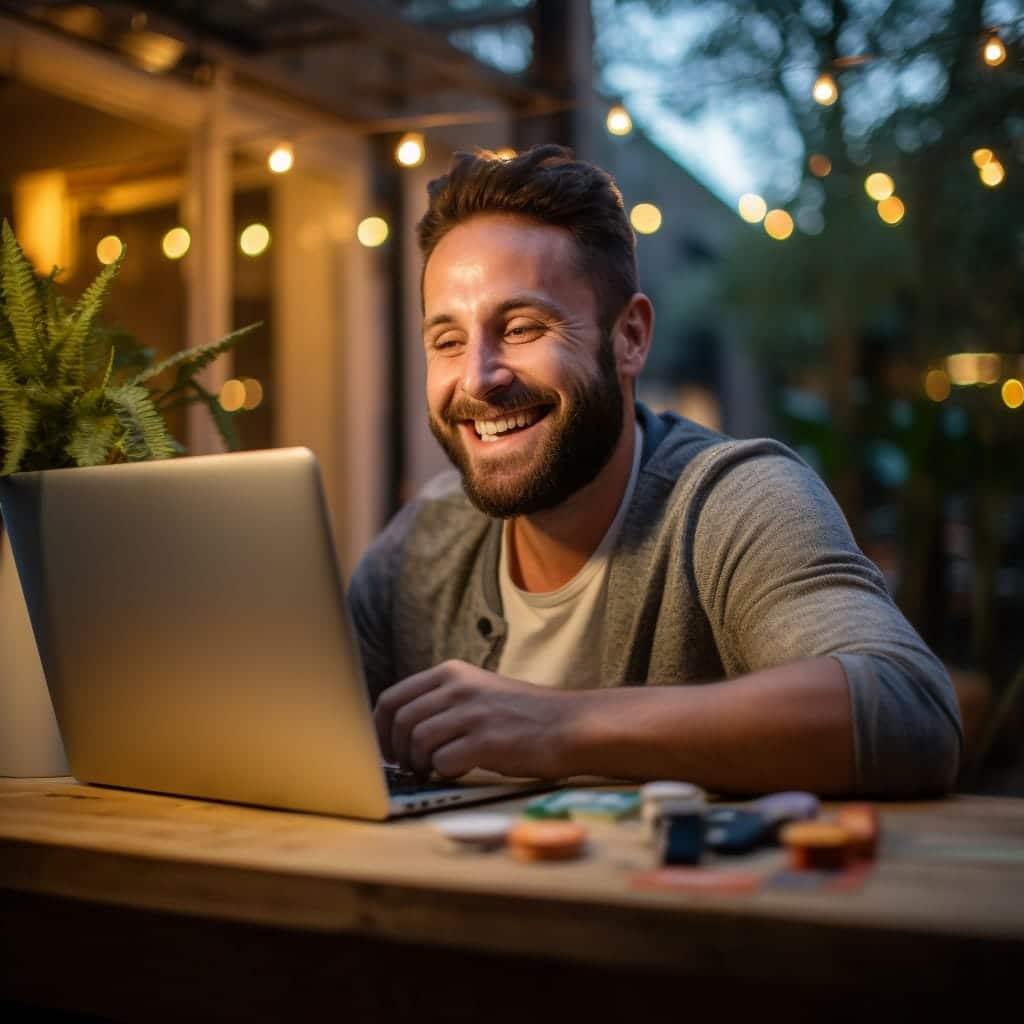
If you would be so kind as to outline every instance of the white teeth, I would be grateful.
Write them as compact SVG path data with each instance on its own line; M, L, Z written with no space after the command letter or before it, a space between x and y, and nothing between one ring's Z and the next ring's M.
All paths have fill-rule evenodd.
M491 420L474 420L474 428L482 440L496 440L499 435L516 428L523 428L532 424L538 417L538 410L530 409L507 416Z

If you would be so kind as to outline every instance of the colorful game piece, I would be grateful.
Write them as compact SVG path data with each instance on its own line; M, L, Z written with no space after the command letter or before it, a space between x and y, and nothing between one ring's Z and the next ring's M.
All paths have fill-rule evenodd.
M795 870L836 870L846 867L852 858L850 833L839 825L821 822L800 822L786 825L781 832L782 841L789 851L791 867Z
M508 834L507 841L513 853L518 859L526 861L574 859L583 852L587 833L583 826L574 822L550 820L524 820L515 825Z
M852 804L843 807L838 811L837 818L838 824L848 832L851 838L851 853L855 860L871 860L876 856L880 830L878 814L874 806L867 804Z
M504 845L507 834L512 825L512 819L506 815L486 813L472 813L441 816L434 818L432 823L436 831L446 839L461 847L483 851L493 849Z

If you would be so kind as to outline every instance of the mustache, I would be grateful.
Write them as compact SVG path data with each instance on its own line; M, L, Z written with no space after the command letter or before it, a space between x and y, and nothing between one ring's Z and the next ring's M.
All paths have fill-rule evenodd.
M555 392L515 384L497 394L488 402L478 401L463 395L455 397L444 411L442 418L447 425L454 426L461 422L468 420L498 418L504 413L533 406L557 404L558 397Z

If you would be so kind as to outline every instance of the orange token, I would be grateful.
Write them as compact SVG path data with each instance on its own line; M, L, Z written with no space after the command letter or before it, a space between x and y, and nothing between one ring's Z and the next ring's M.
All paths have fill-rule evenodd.
M788 825L781 831L781 840L789 851L791 865L796 870L821 869L836 869L846 867L852 858L852 845L850 832L838 825L821 822L801 822Z
M543 860L562 860L575 858L582 852L586 837L586 830L576 822L552 820L526 820L516 825L507 835L507 842L516 857L524 861Z
M870 860L876 856L880 829L878 814L876 809L872 804L850 804L841 808L837 815L838 824L850 834L852 855L856 859Z

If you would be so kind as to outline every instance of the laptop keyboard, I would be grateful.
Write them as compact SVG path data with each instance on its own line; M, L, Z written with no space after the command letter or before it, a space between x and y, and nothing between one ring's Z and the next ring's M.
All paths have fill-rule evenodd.
M458 784L449 780L425 778L413 772L402 769L396 765L384 763L383 767L390 795L405 795L431 792L448 789L457 788Z

